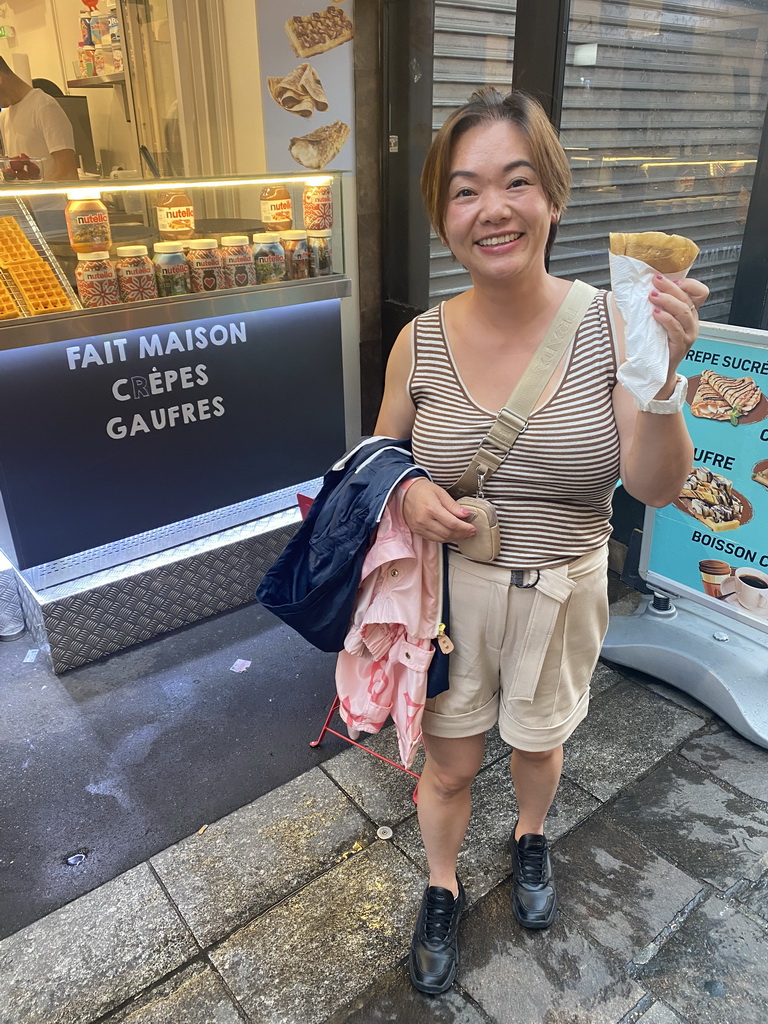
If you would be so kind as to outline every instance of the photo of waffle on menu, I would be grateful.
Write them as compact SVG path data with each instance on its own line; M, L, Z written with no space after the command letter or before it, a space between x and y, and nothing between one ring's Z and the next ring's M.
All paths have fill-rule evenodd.
M747 415L756 408L762 397L762 391L752 377L733 378L720 375L711 370L705 370L701 375L699 384L691 400L691 412L696 417L729 422L736 426L740 418Z
M747 506L744 497L734 490L732 482L719 474L713 473L707 466L694 466L675 504L683 511L697 519L714 532L736 529L745 521Z

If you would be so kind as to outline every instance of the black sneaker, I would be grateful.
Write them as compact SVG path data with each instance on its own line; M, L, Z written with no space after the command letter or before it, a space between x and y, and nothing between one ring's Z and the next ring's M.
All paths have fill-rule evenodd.
M542 834L525 834L516 842L514 829L509 841L513 869L512 892L513 911L518 922L528 929L545 929L553 923L557 910L557 899L547 841Z
M466 904L466 895L461 883L458 879L458 895L455 899L452 892L445 888L433 886L426 888L420 909L412 941L409 962L409 970L412 983L417 990L426 994L439 994L450 988L455 978L459 960L457 936L459 921Z

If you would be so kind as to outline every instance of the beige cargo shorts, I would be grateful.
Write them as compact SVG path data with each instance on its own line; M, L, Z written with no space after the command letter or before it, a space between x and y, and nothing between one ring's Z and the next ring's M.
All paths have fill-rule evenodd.
M450 637L454 644L449 663L450 689L426 702L422 725L424 734L450 738L471 736L485 731L498 722L501 737L511 746L526 751L547 751L564 742L587 714L590 682L608 625L607 549L607 544L557 568L512 573L508 568L471 561L454 552L449 552Z

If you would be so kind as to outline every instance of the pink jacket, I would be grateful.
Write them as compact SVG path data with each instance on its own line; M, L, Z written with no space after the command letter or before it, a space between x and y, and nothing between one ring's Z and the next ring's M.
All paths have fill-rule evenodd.
M360 732L378 732L391 714L395 724L402 763L409 768L421 737L421 721L426 695L428 669L434 652L431 640L437 635L441 605L442 569L440 545L411 533L402 515L402 500L407 484L397 490L387 505L364 563L352 623L337 661L336 680L341 717L350 729Z

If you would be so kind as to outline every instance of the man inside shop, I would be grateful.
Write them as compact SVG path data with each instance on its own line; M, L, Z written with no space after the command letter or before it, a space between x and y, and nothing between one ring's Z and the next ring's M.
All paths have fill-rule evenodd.
M33 180L41 175L47 180L54 181L79 180L72 126L58 102L44 91L34 88L14 73L4 59L0 58L0 126L4 154L18 162L15 176L21 180ZM42 157L43 168L35 168L30 162Z

